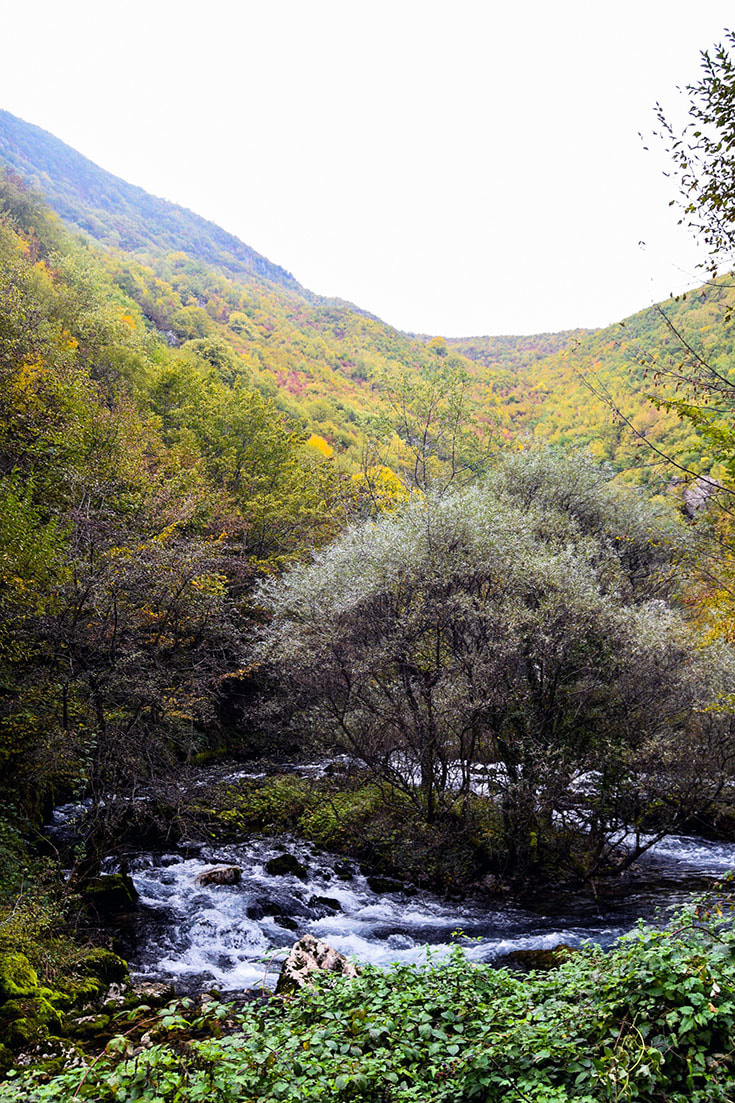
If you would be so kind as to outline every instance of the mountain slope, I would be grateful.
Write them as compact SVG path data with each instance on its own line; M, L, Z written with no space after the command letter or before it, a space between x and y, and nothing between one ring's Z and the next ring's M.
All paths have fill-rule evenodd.
M119 289L135 301L151 329L171 346L192 349L203 341L224 346L226 354L208 352L218 371L252 385L308 431L322 435L353 471L365 461L365 440L396 423L396 388L415 388L441 371L464 377L470 418L492 429L498 441L522 443L535 438L568 447L587 447L633 479L661 489L671 476L647 445L675 452L692 472L705 475L714 468L706 446L688 424L648 401L650 391L665 397L674 393L684 348L676 332L728 373L732 343L727 317L735 297L728 286L707 286L679 301L648 309L615 326L600 331L574 330L553 334L444 339L403 333L345 301L323 299L300 286L291 276L212 223L110 175L44 131L0 111L0 160L39 189L67 224L105 245L99 259ZM394 439L392 452L399 468L412 449L405 426ZM613 418L611 404L623 415Z
M156 197L104 170L49 133L0 109L0 159L44 193L51 206L70 226L83 230L99 241L130 252L162 253L181 250L207 263L216 265L235 275L255 276L294 290L304 291L294 277L215 224L178 205Z

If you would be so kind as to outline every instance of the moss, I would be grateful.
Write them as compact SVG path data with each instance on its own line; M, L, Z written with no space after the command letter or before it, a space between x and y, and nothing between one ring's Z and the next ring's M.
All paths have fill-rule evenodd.
M124 874L119 873L95 878L85 885L82 894L85 904L99 915L107 915L132 910L137 904L138 894L130 877Z
M128 975L127 963L115 953L102 947L95 947L89 951L79 963L78 970L85 975L95 977L109 985L114 982L124 981Z
M0 1043L0 1077L4 1076L12 1066L14 1062L14 1057L12 1051L4 1044Z
M44 996L34 996L9 1000L0 1010L0 1030L4 1043L14 1050L24 1048L48 1037L49 1033L55 1033L62 1029L62 1022L60 1014Z
M24 954L10 951L0 954L0 1001L30 996L37 992L39 985L37 974Z
M110 1026L111 1018L108 1014L100 1013L74 1017L69 1017L65 1020L64 1027L65 1033L75 1038L84 1039L89 1039L105 1033Z

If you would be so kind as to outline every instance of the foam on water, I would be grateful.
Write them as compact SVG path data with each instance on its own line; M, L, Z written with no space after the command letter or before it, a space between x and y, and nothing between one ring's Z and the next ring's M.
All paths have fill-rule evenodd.
M179 853L139 855L128 863L142 904L139 915L127 934L126 954L135 973L170 980L185 988L215 986L225 991L275 983L280 961L296 939L310 932L347 955L382 966L395 962L418 963L447 955L458 940L473 961L498 961L514 951L551 949L562 943L575 946L589 939L608 945L632 927L639 917L656 922L662 909L683 903L690 889L735 868L735 845L673 835L655 842L650 835L641 840L652 845L637 863L638 873L626 887L599 902L581 894L545 893L534 906L522 907L510 900L452 902L425 892L374 893L355 862L317 851L294 838L252 839L240 845L201 849L196 858L182 845ZM49 831L61 840L73 837L86 804L69 804L56 808ZM237 865L243 869L242 883L232 886L200 885L199 874L219 864ZM269 875L265 867L269 859L286 851L307 866L307 878ZM472 769L471 787L479 793L502 788L505 779L502 768L493 764ZM201 783L264 777L262 769L216 765L202 775ZM351 765L347 759L279 765L279 769L315 776ZM622 827L614 844L622 854L635 843L634 835ZM595 784L595 775L580 775L576 783L581 793ZM335 867L352 869L352 879L340 880ZM584 823L583 812L564 813ZM337 901L340 910L331 909L327 901Z
M179 855L141 855L130 864L142 907L130 953L131 966L140 974L171 979L183 986L213 985L225 991L275 982L280 961L296 939L309 932L347 955L382 967L394 962L422 963L428 954L441 959L458 940L473 961L496 961L517 950L550 949L560 944L579 945L590 938L607 946L632 926L639 915L653 919L657 905L678 904L686 895L684 879L689 872L720 874L735 864L735 845L677 836L657 842L643 859L649 868L674 874L663 895L647 892L646 885L599 905L566 897L562 904L549 895L534 909L503 900L491 904L469 900L454 902L413 890L377 895L354 863L346 863L353 871L352 880L339 880L334 867L344 868L344 860L289 838L249 840L246 844L203 849L196 859ZM244 871L239 885L200 885L198 875L219 864L237 865ZM285 852L297 857L309 871L303 880L293 874L272 877L265 868L269 859Z

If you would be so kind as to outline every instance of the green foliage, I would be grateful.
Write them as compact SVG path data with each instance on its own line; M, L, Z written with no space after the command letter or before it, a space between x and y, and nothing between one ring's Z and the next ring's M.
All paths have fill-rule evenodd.
M306 446L307 434L258 390L247 386L248 370L239 351L218 337L198 338L172 350L151 331L140 308L106 270L114 262L68 236L59 223L19 179L9 174L0 184L0 786L4 799L36 819L47 796L88 786L95 803L90 829L101 838L89 848L94 857L125 816L126 795L144 778L157 784L204 743L207 728L216 740L223 698L238 681L252 614L249 595L259 572L275 572L333 533L339 521L339 484L332 464Z
M73 1097L111 1103L128 1099L195 1101L275 1100L290 1101L343 1099L371 1103L452 1103L457 1100L498 1101L514 1097L539 1103L638 1101L642 1103L725 1103L735 1086L732 1057L735 1004L733 997L735 937L730 916L717 907L710 914L691 908L664 930L638 929L607 955L595 948L582 949L555 970L521 977L489 966L471 966L458 948L447 962L380 970L366 966L355 981L324 977L316 988L239 1012L214 1004L198 1015L187 1000L163 1010L148 1047L130 1054L135 1045L122 1034L112 1041L100 1061L49 1079L24 1074L22 1084L11 1079L0 1088L2 1103L54 1103Z

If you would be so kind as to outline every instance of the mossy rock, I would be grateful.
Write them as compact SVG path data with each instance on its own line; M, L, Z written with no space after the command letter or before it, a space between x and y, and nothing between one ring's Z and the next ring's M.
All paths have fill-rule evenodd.
M0 1077L3 1077L13 1065L14 1061L14 1056L12 1052L8 1047L1 1043L0 1044Z
M105 994L107 986L100 978L92 975L65 978L63 990L54 991L53 996L49 997L50 1001L56 1006L64 1009L81 1006L98 1000Z
M524 971L549 971L557 968L566 961L575 952L574 948L564 944L560 944L555 947L543 949L529 949L512 951L505 956L505 960L510 964Z
M0 954L0 1002L34 995L38 990L39 984L37 975L24 954L12 951Z
M78 971L87 976L93 976L109 985L114 982L120 982L126 980L128 976L128 966L124 960L110 950L103 947L96 947L85 955L84 959L77 966Z
M95 878L85 885L82 894L86 907L100 916L104 916L129 911L137 907L138 893L130 877L126 874L119 873Z
M91 1039L107 1032L111 1022L111 1018L109 1014L99 1013L66 1018L64 1024L65 1033L75 1038L84 1039Z
M18 998L10 1000L0 1009L0 1034L7 1045L15 1051L37 1043L48 1037L49 1033L56 1033L62 1029L62 1020L60 1014L44 996L33 996L26 998Z

